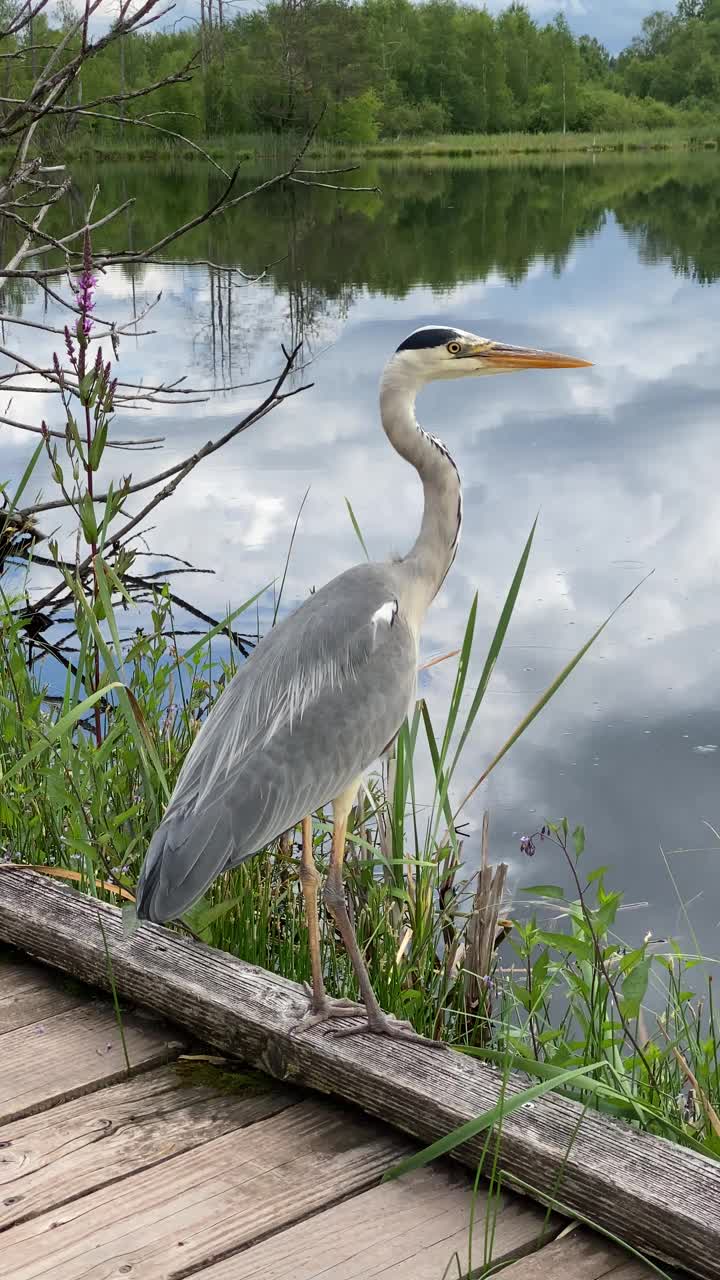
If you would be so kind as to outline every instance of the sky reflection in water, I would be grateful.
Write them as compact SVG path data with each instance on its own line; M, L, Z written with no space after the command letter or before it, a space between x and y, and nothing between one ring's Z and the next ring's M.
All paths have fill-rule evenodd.
M588 863L610 865L610 883L643 907L623 917L623 933L689 936L658 849L701 849L669 858L683 895L704 949L717 955L720 917L720 846L703 822L719 823L720 683L719 361L720 254L708 236L708 210L720 206L720 166L714 156L676 166L606 168L607 199L581 200L597 177L586 167L527 180L498 206L501 170L431 173L422 199L423 175L382 172L385 201L311 194L309 207L273 205L247 238L240 220L203 253L251 270L289 239L298 264L295 278L286 260L261 283L233 290L230 318L225 295L220 333L216 291L205 267L152 267L136 275L137 302L164 290L152 319L157 335L122 343L121 377L154 380L185 374L192 385L207 385L215 374L238 381L265 377L278 368L278 340L289 333L287 285L294 282L293 313L305 310L315 361L308 373L315 385L191 474L177 497L154 513L150 546L216 569L216 576L182 580L182 591L212 611L237 603L280 573L302 494L310 486L285 587L287 606L362 556L343 501L350 499L373 556L407 549L419 524L422 494L414 473L390 451L379 426L376 383L386 357L417 324L445 322L512 342L571 352L595 361L593 369L527 374L432 386L419 398L419 419L449 444L465 483L465 525L457 561L424 626L424 653L427 658L458 646L473 593L479 593L476 675L533 518L541 510L535 547L510 633L457 779L456 797L471 784L559 669L634 584L654 571L543 714L493 774L467 810L472 850L483 807L491 811L491 856L510 861L513 889L535 882L566 883L557 852L539 842L533 863L520 856L518 836L564 814L588 829ZM164 466L228 427L258 396L246 389L209 403L122 414L122 435L165 434ZM114 268L99 287L98 312L120 318L128 312L129 279ZM443 719L452 671L447 663L422 676L421 688L438 723ZM3 473L18 476L28 454L28 436L3 428ZM493 264L492 245L502 235L506 259L522 239L518 265ZM132 463L136 478L156 468L159 455L146 454ZM53 424L58 407L45 395L32 410ZM52 349L32 338L32 358ZM128 467L127 457L111 459L117 475Z

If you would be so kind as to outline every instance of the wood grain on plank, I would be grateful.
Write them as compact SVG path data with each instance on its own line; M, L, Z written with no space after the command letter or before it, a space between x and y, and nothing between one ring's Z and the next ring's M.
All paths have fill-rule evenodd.
M275 1114L301 1100L302 1094L267 1081L265 1089L259 1080L231 1094L208 1086L188 1085L176 1066L160 1068L3 1127L0 1145L0 1230L225 1134Z
M38 1024L8 1032L0 1042L0 1122L5 1123L53 1106L63 1101L126 1077L127 1073L123 1046L113 1008L107 1003L97 1001L71 1010ZM181 1047L175 1032L159 1021L155 1023L134 1013L125 1012L122 1017L125 1042L132 1071L158 1065L177 1055Z
M124 995L192 1029L202 1039L275 1075L335 1095L424 1140L435 1140L526 1086L522 1076L505 1083L502 1073L469 1057L396 1041L379 1044L372 1034L338 1039L334 1024L294 1035L297 1018L308 1006L301 987L157 926L144 924L131 938L124 936L119 909L94 902L31 873L0 867L0 937L100 987L107 983L105 950L97 914L101 913L118 988ZM550 1094L505 1117L498 1140L498 1168L532 1186L534 1195L554 1199L632 1244L708 1280L720 1280L720 1164L695 1153L591 1111L560 1095ZM459 1158L474 1167L481 1156L486 1136L481 1134L458 1151Z
M187 1274L325 1206L328 1202L363 1190L372 1185L395 1160L409 1150L407 1142L364 1118L325 1101L301 1103L251 1128L236 1131L12 1228L2 1234L2 1269L8 1280L105 1280L127 1274L134 1280L170 1280Z
M81 993L64 990L62 979L58 973L31 962L23 963L10 962L0 959L0 1035L62 1013L87 1001L88 997Z
M553 1219L546 1225L546 1214L530 1201L500 1195L489 1204L487 1191L481 1186L474 1198L472 1180L461 1170L443 1163L380 1186L330 1208L196 1274L198 1280L324 1280L440 1280L443 1275L457 1280L492 1260L496 1264L527 1252L558 1233L559 1220Z
M657 1274L643 1262L629 1255L609 1241L584 1229L578 1229L549 1245L540 1252L513 1264L503 1271L503 1280L602 1280L655 1280Z

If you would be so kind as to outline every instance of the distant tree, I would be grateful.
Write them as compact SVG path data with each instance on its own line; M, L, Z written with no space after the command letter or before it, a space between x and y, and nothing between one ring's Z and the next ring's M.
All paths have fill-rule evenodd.
M611 58L608 50L601 42L594 37L586 35L580 35L577 44L583 78L602 79L607 76L610 66Z
M514 3L501 13L497 24L505 62L507 84L513 98L522 109L529 101L532 91L540 76L539 57L539 36L538 29L525 5L520 3Z
M574 120L577 104L577 95L580 76L580 57L577 45L566 19L563 14L558 14L550 27L546 28L546 37L549 53L549 78L551 89L551 107L554 126L566 133L568 124Z
M637 57L653 58L664 52L668 46L678 26L678 20L676 16L664 11L657 10L645 17L641 25L641 34L632 41L631 50Z
M705 17L706 0L678 0L677 11L677 17L684 22Z

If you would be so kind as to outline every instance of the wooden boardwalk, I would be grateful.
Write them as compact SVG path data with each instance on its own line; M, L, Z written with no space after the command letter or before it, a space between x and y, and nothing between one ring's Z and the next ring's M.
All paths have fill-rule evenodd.
M598 1237L567 1225L531 1201L503 1194L490 1200L484 1186L474 1193L471 1176L457 1164L441 1163L385 1184L381 1176L413 1148L414 1142L355 1109L286 1085L202 1051L183 1034L143 1009L123 1009L124 1049L112 1003L101 995L8 949L0 954L0 1273L4 1280L173 1280L189 1276L217 1280L453 1280L480 1273L487 1262L507 1263L507 1280L649 1280L652 1271Z
M341 1039L332 1025L294 1034L307 997L298 985L156 925L145 925L128 938L118 910L25 868L1 864L0 886L0 1280L179 1280L194 1275L216 1280L355 1280L382 1276L384 1280L456 1280L502 1269L510 1280L647 1280L656 1273L641 1257L659 1259L667 1276L675 1266L702 1280L720 1280L720 1162L619 1121L554 1091L526 1099L526 1079L461 1054L364 1035ZM385 1184L382 1176L421 1144L432 1143L471 1121L470 1134L447 1161ZM502 1196L471 1184L479 1166L501 1179ZM476 1118L500 1110L503 1120L490 1132L476 1129ZM122 1035L108 993L112 988L122 1004ZM635 1255L608 1243L623 1240Z

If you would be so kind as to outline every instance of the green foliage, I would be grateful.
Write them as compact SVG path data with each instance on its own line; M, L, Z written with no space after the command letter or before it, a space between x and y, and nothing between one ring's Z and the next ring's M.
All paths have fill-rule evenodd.
M118 45L110 45L84 64L76 96L85 105L123 90L132 92L182 70L200 43L201 59L190 80L163 86L123 109L105 103L83 120L66 114L41 123L38 138L72 145L75 133L91 137L99 148L129 135L157 144L164 128L207 141L249 131L299 136L322 116L321 135L342 144L371 145L378 138L442 133L560 132L657 127L682 121L686 112L720 114L720 0L681 0L677 14L655 12L644 19L640 34L617 60L594 37L574 35L562 14L543 26L520 4L514 3L497 15L454 0L298 0L240 13L222 27L158 31L125 37L120 59ZM33 83L31 60L8 58L3 72L5 97L25 96ZM35 41L54 44L64 23L60 13L49 22L42 14L35 21ZM146 114L156 129L127 123ZM78 49L78 35L66 47L65 58ZM41 48L35 60L49 57Z
M374 89L369 89L355 97L347 98L336 104L323 120L323 134L341 143L357 144L374 143L379 135L379 119L382 105L379 97Z
M672 107L699 110L716 114L720 105L720 3L716 0L679 0L676 13L654 12L644 19L641 34L619 58L615 75L620 89L643 98L654 98Z

